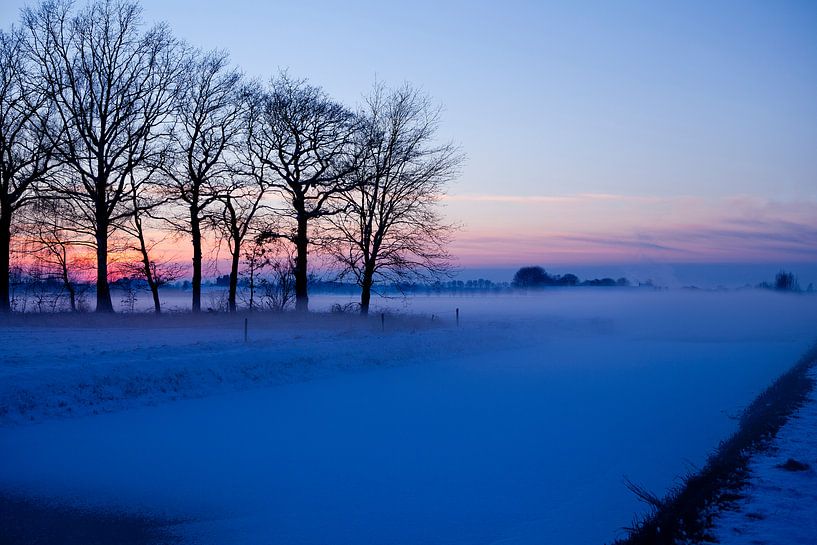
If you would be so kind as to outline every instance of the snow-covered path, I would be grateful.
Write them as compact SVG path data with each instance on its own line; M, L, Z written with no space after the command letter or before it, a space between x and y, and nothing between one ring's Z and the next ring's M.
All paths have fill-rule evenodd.
M326 374L312 380L135 408L112 413L0 428L0 489L103 507L154 511L187 519L175 529L190 543L209 544L525 543L596 544L612 540L642 507L621 483L623 475L661 494L691 464L701 464L709 451L736 426L732 417L809 346L816 310L801 300L777 300L759 307L756 300L704 296L691 304L660 293L641 300L626 294L589 301L562 295L536 301L550 303L545 311L531 307L521 316L503 315L495 299L490 316L445 331L457 349L444 352L436 342L426 345L412 365L377 368L367 372ZM384 353L406 341L400 335L412 335L419 351L426 331L372 337ZM787 310L770 328L767 316L770 304ZM478 310L458 302L472 318ZM339 358L353 357L343 349Z
M746 496L731 509L721 512L715 523L715 536L725 545L813 545L817 540L817 392L812 391L809 400L779 431L768 451L753 456L749 464L750 478L748 486L740 492ZM817 369L812 367L810 374L812 379L817 380Z

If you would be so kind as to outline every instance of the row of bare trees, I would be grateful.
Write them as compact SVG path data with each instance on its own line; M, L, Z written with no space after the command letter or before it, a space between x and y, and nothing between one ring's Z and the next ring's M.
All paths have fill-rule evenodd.
M167 25L144 26L139 5L125 0L97 0L77 11L69 1L55 0L24 11L20 24L0 33L0 310L9 312L9 258L12 239L27 240L29 246L62 258L60 270L69 283L69 248L89 247L95 254L96 311L113 312L109 281L111 256L126 250L136 256L131 271L150 286L156 312L160 312L159 287L189 271L192 277L192 310L200 312L204 254L208 239L227 248L230 257L229 310L236 310L239 275L248 255L265 253L264 245L275 245L291 256L296 309L308 310L309 251L333 258L341 277L353 279L361 288L361 311L366 314L376 282L433 276L447 271L450 262L446 246L452 232L437 208L446 185L456 174L463 157L453 144L436 142L440 111L425 95L409 85L393 89L377 84L354 111L331 98L320 88L282 73L265 83L245 78L222 51L196 51L175 38ZM192 257L190 269L159 258L156 243L165 239L189 241Z

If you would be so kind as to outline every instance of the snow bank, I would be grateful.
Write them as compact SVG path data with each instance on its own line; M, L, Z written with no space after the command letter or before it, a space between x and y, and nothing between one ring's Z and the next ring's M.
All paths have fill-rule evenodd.
M808 401L779 431L768 451L753 456L749 464L750 479L746 488L741 491L745 496L729 510L722 511L716 520L714 534L720 543L732 545L771 543L782 545L811 544L817 540L817 393L813 391ZM817 369L812 368L809 374L812 379L817 380Z

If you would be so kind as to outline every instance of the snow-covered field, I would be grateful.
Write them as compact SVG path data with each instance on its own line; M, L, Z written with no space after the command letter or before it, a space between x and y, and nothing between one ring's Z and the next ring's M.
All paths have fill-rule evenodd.
M0 492L102 509L161 514L180 520L172 529L186 543L214 544L521 543L598 544L616 538L642 507L621 482L624 476L660 494L736 428L735 415L816 340L817 298L754 291L718 293L578 289L537 294L472 297L422 297L378 303L393 310L382 332L379 315L364 321L348 316L319 315L305 319L287 315L250 316L249 343L243 343L243 319L224 316L115 317L104 322L30 317L0 328ZM336 299L315 298L313 307L326 308ZM454 308L460 308L460 328L454 322Z

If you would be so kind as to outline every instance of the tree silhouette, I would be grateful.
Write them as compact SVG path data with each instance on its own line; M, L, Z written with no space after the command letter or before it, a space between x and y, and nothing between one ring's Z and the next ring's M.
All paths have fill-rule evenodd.
M551 276L547 274L545 270L540 266L521 267L515 274L512 283L513 287L525 288L541 287L550 284L553 280Z
M10 259L12 228L14 217L22 208L34 202L37 196L36 187L42 184L49 170L54 164L52 160L53 149L49 135L50 108L47 94L32 82L32 68L26 57L27 44L23 33L15 28L8 32L0 31L0 312L10 312Z
M212 219L211 210L231 184L233 154L241 129L240 121L244 104L241 99L240 73L229 65L227 53L221 52L195 53L187 59L180 81L180 91L176 97L176 125L173 134L173 158L165 171L171 182L168 189L169 195L183 206L181 212L167 219L174 228L190 237L193 252L192 261L192 311L200 313L203 251L203 229Z
M377 84L366 100L359 118L363 120L358 138L360 165L351 173L352 187L338 196L344 212L329 218L330 231L325 238L330 242L327 246L342 267L341 277L351 276L361 288L360 312L368 314L372 290L376 281L389 281L398 285L417 278L428 281L450 270L450 256L446 249L453 227L444 222L439 213L439 200L447 184L456 174L463 157L452 144L438 144L434 142L439 122L439 108L432 106L428 98L409 85L390 91Z
M174 85L180 68L177 44L165 25L157 25L143 32L140 7L137 3L109 1L93 3L73 15L68 1L43 3L38 10L27 9L24 13L25 25L29 32L29 51L39 69L37 81L50 98L60 125L59 135L53 140L57 157L66 168L52 179L54 190L62 198L72 198L81 215L80 222L94 239L97 259L97 312L113 312L108 279L108 242L119 221L131 215L128 176L164 151L173 112Z

